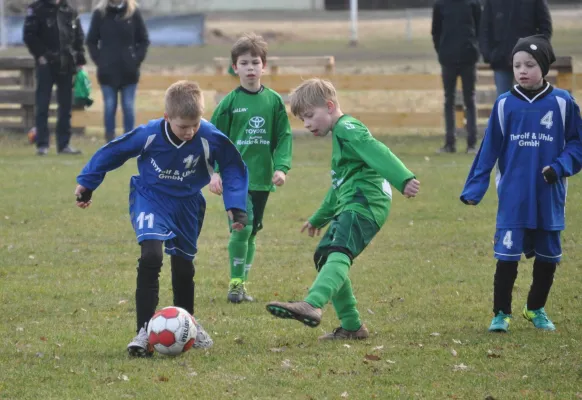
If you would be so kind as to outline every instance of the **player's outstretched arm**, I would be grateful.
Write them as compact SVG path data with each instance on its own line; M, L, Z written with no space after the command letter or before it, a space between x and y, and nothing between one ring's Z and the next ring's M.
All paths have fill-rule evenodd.
M123 165L129 159L137 156L143 151L151 132L145 129L145 127L141 126L128 133L125 134L101 147L91 158L77 177L77 183L82 186L93 191L102 183L107 172L111 171Z
M504 108L505 98L495 102L489 121L482 144L474 160L459 200L468 205L476 205L482 200L489 186L491 172L495 165L500 154L503 143L503 132L506 128L500 124L505 121Z

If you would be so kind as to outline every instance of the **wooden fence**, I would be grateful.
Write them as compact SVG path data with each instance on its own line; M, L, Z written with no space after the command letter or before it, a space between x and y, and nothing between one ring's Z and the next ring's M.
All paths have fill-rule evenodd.
M264 75L262 79L263 84L284 95L307 78L314 76L320 76L331 80L339 91L438 91L442 94L441 75L433 74L349 75L326 73L327 63L321 63L324 68L321 74L274 74ZM0 69L5 76L0 76L0 129L15 129L26 133L34 124L34 63L29 57L0 58ZM433 128L440 131L444 125L442 111L428 112L415 110L411 112L349 112L353 116L361 120L372 129L409 128ZM138 89L138 96L162 96L167 86L180 79L196 80L203 90L226 93L238 86L238 78L228 75L168 75L142 74ZM495 96L495 91L492 73L487 66L479 65L477 94L478 106L478 116L483 119L488 118ZM575 91L577 79L582 79L582 74L573 74L571 57L561 57L553 65L548 79L560 88ZM103 128L103 110L93 107L87 110L73 111L72 125L77 132L82 132L83 128L90 127ZM151 119L162 117L163 110L140 107L136 110L136 124L144 123ZM94 90L94 97L102 96L94 74L90 74ZM462 104L457 106L457 126L463 126L463 117ZM290 118L293 129L302 129L302 123L297 118ZM121 115L118 111L118 126L121 126ZM51 109L50 116L54 117L56 111ZM376 105L370 104L371 110ZM208 105L208 110L214 108Z

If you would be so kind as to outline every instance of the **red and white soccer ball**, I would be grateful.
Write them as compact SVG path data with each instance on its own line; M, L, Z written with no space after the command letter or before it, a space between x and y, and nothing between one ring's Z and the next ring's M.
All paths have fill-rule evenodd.
M172 307L166 307L156 312L149 322L147 328L149 343L158 352L165 355L175 356L183 353L189 350L195 342L197 330L194 317L182 308L170 306Z

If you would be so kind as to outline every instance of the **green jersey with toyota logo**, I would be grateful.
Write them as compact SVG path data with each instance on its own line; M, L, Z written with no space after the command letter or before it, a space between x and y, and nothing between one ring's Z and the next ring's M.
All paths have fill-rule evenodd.
M274 171L279 170L285 173L291 168L292 148L292 137L290 125L285 106L281 96L269 88L262 86L258 92L254 93L239 87L231 92L219 103L212 116L211 121L219 130L229 137L241 154L249 170L249 190L266 191L274 191L274 186L272 182Z
M333 217L344 211L353 211L375 222L380 228L384 224L389 214L392 196L390 184L402 193L408 180L415 178L414 174L406 168L402 161L393 154L388 147L374 138L366 126L356 119L344 114L337 122L332 130L332 148L331 175L332 185L320 207L309 220L312 225L318 228L325 226Z

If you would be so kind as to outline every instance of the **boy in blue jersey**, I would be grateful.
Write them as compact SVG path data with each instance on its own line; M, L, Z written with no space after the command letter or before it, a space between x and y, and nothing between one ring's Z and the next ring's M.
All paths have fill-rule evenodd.
M129 158L136 157L139 174L130 178L129 210L131 221L142 251L137 270L136 304L137 320L137 335L128 346L130 356L149 356L154 352L148 342L146 326L158 306L159 276L163 258L162 246L165 242L165 252L171 256L171 268L174 305L185 309L194 316L194 270L193 260L197 250L197 240L203 223L206 202L200 190L210 182L216 162L222 171L224 204L235 231L242 229L247 224L246 205L248 186L248 172L240 154L229 139L210 123L201 119L204 107L202 93L196 82L180 81L170 86L166 92L164 118L153 120L110 142L96 152L77 178L77 207L86 208L91 204L92 193L102 183L106 173L123 165ZM211 347L212 341L201 326L197 326L199 332L194 347Z
M499 201L494 246L494 252L497 263L494 279L494 316L488 331L507 332L512 315L511 307L512 291L517 274L518 262L523 252L527 258L535 257L533 268L533 280L522 315L537 328L549 331L555 330L555 326L547 316L544 308L554 277L555 269L561 258L560 232L565 228L564 213L568 177L578 173L582 167L582 122L579 108L572 97L567 91L552 87L544 78L555 59L551 45L542 34L519 39L513 50L513 66L515 79L518 83L512 90L500 96L495 103L481 147L474 161L461 196L461 202L472 205L478 204L484 196L489 184L491 171L497 162L496 182Z

